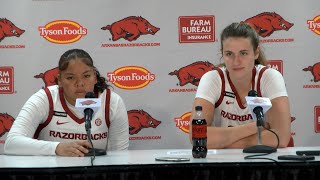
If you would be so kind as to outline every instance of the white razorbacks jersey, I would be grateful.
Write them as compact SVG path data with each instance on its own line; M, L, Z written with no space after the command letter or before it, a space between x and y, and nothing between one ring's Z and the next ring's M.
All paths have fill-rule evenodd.
M69 142L79 140L87 140L87 133L85 129L85 125L84 118L78 118L72 111L67 105L64 97L62 88L53 88L47 87L45 91L48 97L49 103L49 115L46 121L42 124L40 124L35 133L34 138L41 140L49 141L64 142ZM101 100L101 106L92 119L91 124L91 138L94 148L107 149L108 129L110 124L109 117L110 93L110 89L106 89L99 97ZM77 111L75 108L73 111Z
M241 103L240 97L231 81L227 71L225 67L220 68L218 67L211 71L206 72L201 78L196 94L196 98L201 98L206 100L211 103L215 106L213 123L209 124L212 126L223 127L235 126L248 123L253 121L253 119L249 107ZM288 96L286 89L284 80L282 74L278 71L272 68L268 68L262 65L256 65L252 71L251 90L257 90L258 96L269 98L271 101L277 97ZM265 122L269 121L266 117Z
M223 71L219 68L216 68L220 76L222 84L221 87L221 92L220 97L215 104L214 124L213 125L219 127L226 127L237 126L242 124L246 124L253 121L253 118L250 111L249 107L241 103L241 100L234 87L227 72L228 71ZM257 66L257 67L253 69L252 83L251 88L257 91L259 97L261 95L260 86L260 82L262 75L268 67L261 66Z

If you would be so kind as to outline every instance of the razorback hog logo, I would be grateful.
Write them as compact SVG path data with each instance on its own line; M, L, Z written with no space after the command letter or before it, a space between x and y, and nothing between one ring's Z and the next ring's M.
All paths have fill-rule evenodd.
M8 131L10 130L13 123L15 119L10 115L6 113L0 113L0 137L2 137L6 132L10 132Z
M150 116L148 113L143 110L131 110L126 113L128 113L129 125L129 131L130 135L137 134L143 128L148 128L150 127L155 128L162 122L160 121L159 121Z
M45 87L51 86L52 85L56 85L56 76L58 75L59 71L58 67L51 69L39 74L34 76L34 78L40 78L44 81L45 85Z
M94 104L98 103L92 100L86 100L79 103L82 105L88 105Z
M295 24L289 22L285 20L278 14L274 12L263 12L265 13L261 13L253 17L247 19L243 22L250 24L256 31L261 37L265 37L269 36L275 31L281 30L285 30L287 31Z
M0 43L5 37L9 37L14 36L18 37L26 31L24 30L23 30L14 25L11 21L5 18L0 18Z
M202 76L207 72L214 69L214 65L207 61L199 61L191 64L169 73L170 76L176 75L179 80L179 85L182 86L183 86L189 83L194 84L192 85L198 86L199 84L199 82Z
M161 29L150 24L147 20L140 16L139 17L135 16L131 16L129 17L128 17L101 28L103 30L109 30L112 36L112 40L115 41L119 40L120 38L124 38L124 39L129 41L133 41L137 39L142 35L151 34L153 35Z
M250 101L253 102L255 104L267 103L265 102L268 102L262 99L256 98Z
M317 63L312 66L310 66L308 67L303 69L303 71L311 71L312 74L314 78L313 79L314 82L316 82L320 81L320 62Z

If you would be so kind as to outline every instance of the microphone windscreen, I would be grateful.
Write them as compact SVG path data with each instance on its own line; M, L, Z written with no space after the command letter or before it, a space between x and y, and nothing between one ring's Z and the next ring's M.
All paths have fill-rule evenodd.
M253 97L257 97L258 95L256 91L255 90L251 90L248 92L248 96Z
M95 94L92 92L87 92L85 96L85 98L95 98Z

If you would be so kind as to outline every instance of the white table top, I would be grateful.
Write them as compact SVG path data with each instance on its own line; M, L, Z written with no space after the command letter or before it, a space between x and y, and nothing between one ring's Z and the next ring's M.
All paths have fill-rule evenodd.
M207 158L203 159L194 159L191 153L191 149L162 149L158 150L141 150L115 151L107 152L107 155L103 156L97 156L93 164L94 166L123 165L134 165L180 163L229 163L262 162L273 162L269 160L257 159L251 159L247 160L243 157L253 154L243 153L241 149L230 149L208 150ZM91 157L72 157L50 156L22 156L4 155L0 155L0 168L43 168L66 167L72 167L91 166ZM277 155L288 155L290 154L295 155L296 150L320 150L320 146L316 147L291 147L278 149L277 152L262 157L270 158L278 161L282 161L277 159ZM155 161L155 157L186 157L190 158L190 161L184 162L167 162ZM314 161L320 161L320 156L316 156Z

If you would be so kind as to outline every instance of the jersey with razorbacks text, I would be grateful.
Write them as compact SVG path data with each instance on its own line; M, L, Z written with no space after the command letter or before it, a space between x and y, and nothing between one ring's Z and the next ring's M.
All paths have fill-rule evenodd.
M197 91L196 98L202 98L207 100L212 103L215 107L214 120L211 126L222 127L227 127L236 126L254 121L250 111L249 107L241 103L241 100L232 82L231 81L228 73L224 67L221 68L216 68L213 70L208 72L202 76L199 86ZM252 72L252 76L251 89L257 91L259 97L266 97L271 100L277 97L283 96L287 96L287 93L282 75L277 70L260 65L256 65Z
M74 106L68 106L63 94L63 88L46 88L45 91L48 97L49 103L49 115L46 121L42 125L41 123L35 133L34 138L41 140L60 142L70 142L78 140L86 140L88 139L83 116L76 108L70 109ZM91 138L94 148L107 149L108 129L110 123L109 118L110 89L106 89L99 97L101 100L101 106L98 110L94 115L91 122ZM77 118L80 116L81 118Z

